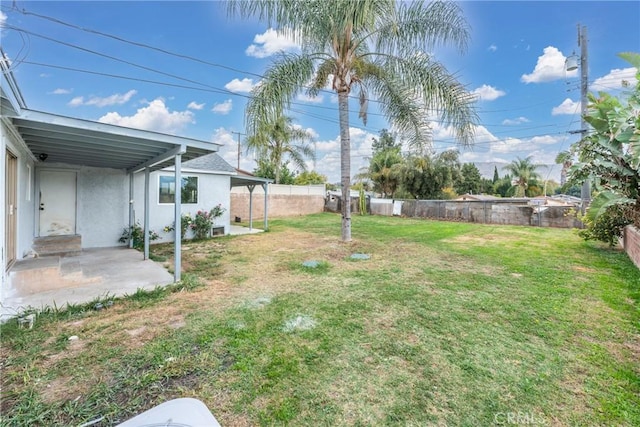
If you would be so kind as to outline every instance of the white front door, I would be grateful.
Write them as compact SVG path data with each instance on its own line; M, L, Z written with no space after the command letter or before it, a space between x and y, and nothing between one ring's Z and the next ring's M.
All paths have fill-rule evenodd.
M41 237L59 235L71 235L76 233L76 172L70 171L64 171L44 170L40 172L40 203L39 210L40 214L39 225L39 234Z

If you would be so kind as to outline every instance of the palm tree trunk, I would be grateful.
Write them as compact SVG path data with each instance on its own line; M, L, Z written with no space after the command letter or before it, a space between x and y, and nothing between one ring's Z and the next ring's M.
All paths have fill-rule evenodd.
M274 151L272 155L273 157L274 170L275 180L275 184L280 184L281 161L281 156L279 150L279 146L277 143L274 147Z
M342 198L342 222L341 235L343 243L351 241L351 209L350 186L350 145L349 122L348 97L348 91L338 91L339 121L341 145L341 176Z

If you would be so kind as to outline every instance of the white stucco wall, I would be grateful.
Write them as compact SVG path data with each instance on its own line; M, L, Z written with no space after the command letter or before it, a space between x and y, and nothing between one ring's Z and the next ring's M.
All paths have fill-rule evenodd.
M197 172L183 169L182 176L198 176L198 202L194 204L182 204L182 214L190 213L193 218L198 210L210 210L220 203L226 210L222 216L216 220L216 224L225 226L225 234L229 234L230 224L230 176L221 174ZM161 238L154 243L173 241L173 232L165 233L162 228L174 224L174 204L159 203L159 175L173 176L173 171L158 171L150 174L150 196L149 201L150 211L149 216L150 230L157 232ZM135 175L134 184L134 199L135 221L144 224L144 190L145 174L142 172ZM192 236L188 233L187 238Z
M127 174L122 170L86 167L79 168L77 183L78 187L77 234L82 235L82 248L103 247L119 246L118 240L127 226L128 222L129 179Z
M82 248L111 247L120 245L118 240L128 223L128 175L122 170L62 164L45 163L39 165L36 183L36 190L39 186L39 172L43 170L58 170L73 171L77 173L76 189L76 234L80 235ZM34 235L39 235L38 229L40 219L36 214L34 229Z

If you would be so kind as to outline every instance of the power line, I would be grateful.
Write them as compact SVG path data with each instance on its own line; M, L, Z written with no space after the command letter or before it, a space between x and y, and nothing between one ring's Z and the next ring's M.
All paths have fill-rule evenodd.
M4 7L5 10L15 10L27 16L32 16L74 29L112 39L124 43L158 52L179 58L186 59L199 63L240 73L244 75L248 75L264 79L264 75L247 71L217 63L204 60L203 59L179 53L145 43L139 42L105 32L84 27L56 18L34 12L27 11L25 8L21 9L16 8L15 4L11 7ZM531 104L518 108L514 108L502 110L476 110L480 113L513 111L532 108L538 105L544 104L545 102L538 104ZM334 92L321 88L320 93L334 94ZM369 102L374 103L380 103L381 101L372 98ZM357 99L357 96L349 96L353 99ZM375 115L373 112L369 115ZM59 42L64 44L66 42Z
M138 78L80 69L55 65L45 64L28 61L24 61L24 63L33 65L57 68L72 71L92 74L109 77L129 80L161 85L165 86L182 88L191 90L218 93L229 94L246 98L250 96L222 90L215 88L208 89L199 87L195 87L171 83ZM317 119L336 124L340 123L337 119L331 118L297 109L292 108L291 111ZM511 139L516 139L516 136L508 139L501 139L489 141L479 141L474 143L474 146L495 143L500 143L507 142ZM523 139L567 133L565 132L550 133L530 135L517 137L517 139ZM438 143L443 143L449 146L454 146L458 144L454 137L448 140L433 141L433 147ZM380 129L368 127L352 126L353 127L374 133L382 130ZM550 127L556 125L542 125L540 126L518 129L518 131L535 129L545 127ZM501 132L492 132L492 134L505 133L510 131L503 131Z
M250 96L241 94L169 73L161 72L156 69L124 60L99 52L69 43L13 26L3 26L17 31L24 39L24 35L32 35L56 43L97 55L148 71L155 72L166 76L202 86L203 87L192 87L164 82L160 82L147 79L135 78L105 73L37 63L22 60L19 62L43 66L49 66L68 70L88 73L155 84L236 96L250 98ZM111 38L115 40L181 58L190 60L204 64L262 78L263 75L249 72L207 61L187 55L180 54L146 44L125 39L121 37L67 23L56 18L49 17L35 13L23 11L24 15L31 15L79 30ZM292 108L291 111L317 119L333 123L340 123L336 119ZM529 104L525 107L500 110L480 110L480 112L500 112L531 108L546 102L536 104ZM306 108L318 108L336 111L334 108L315 105L292 102L292 105L300 105ZM518 132L523 130L554 126L555 125L543 125L535 127L519 128ZM477 144L506 142L508 140L496 140L492 141L477 142ZM361 129L371 131L376 130L372 128L352 126ZM387 117L382 114L376 113L368 113L374 116ZM478 126L502 126L484 123ZM507 130L502 132L492 132L492 134L512 132ZM439 143L447 143L447 141L434 141L433 144ZM332 91L323 90L320 92L333 94ZM458 145L453 138L449 144ZM436 123L442 123L442 120L430 120ZM519 139L528 137L520 137ZM380 102L375 100L371 101Z
M169 87L191 90L201 92L207 92L239 97L249 99L250 95L234 92L208 85L210 87L197 87L161 81L115 74L71 67L24 60L23 64L59 69L69 71L89 74L118 79L135 81ZM512 126L483 123L479 123L478 126L507 127L507 130L491 132L494 134L498 134L514 132L521 132L526 130L539 129L558 126L554 124L545 124L536 126L522 127L516 128ZM317 114L295 108L290 108L290 111L309 117L335 124L339 124L339 120L332 117ZM326 110L336 112L335 108L310 104L298 103L292 100L291 105ZM362 130L379 131L380 129L364 126L359 126ZM384 114L376 113L368 113L371 115L385 118ZM436 120L430 120L434 123L442 123L442 121ZM349 110L350 113L355 113L355 110Z

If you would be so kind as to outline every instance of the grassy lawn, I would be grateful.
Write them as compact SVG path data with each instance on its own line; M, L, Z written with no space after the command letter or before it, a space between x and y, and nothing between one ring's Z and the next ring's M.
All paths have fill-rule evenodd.
M348 426L387 425L410 426L437 425L640 425L640 272L623 253L582 241L570 230L478 225L380 217L353 217L353 243L340 243L340 217L331 213L272 221L270 232L184 244L183 262L186 280L170 289L134 295L98 312L87 306L40 314L33 330L19 329L13 321L2 326L2 425L78 425L104 416L98 426L113 425L167 400L183 396L202 399L223 426L275 425ZM152 249L158 260L171 253L162 244ZM351 259L353 253L370 255L370 259Z

